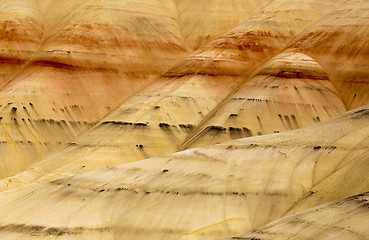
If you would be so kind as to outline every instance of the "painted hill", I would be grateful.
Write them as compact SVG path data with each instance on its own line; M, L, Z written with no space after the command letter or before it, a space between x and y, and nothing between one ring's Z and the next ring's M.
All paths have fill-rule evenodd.
M17 192L3 192L0 196L0 204L7 207L1 209L0 234L6 238L26 238L33 235L37 240L59 235L66 239L84 238L91 239L181 239L214 239L230 236L235 236L261 226L286 215L304 196L315 194L315 188L320 185L325 186L323 182L347 167L356 166L355 171L358 176L366 173L366 168L360 168L359 161L368 161L369 133L368 117L369 109L366 107L313 126L283 133L241 139L201 148L197 148L173 154L91 172L43 184ZM347 185L347 190L337 181L342 193L335 197L348 197L353 191ZM361 186L368 186L364 177ZM369 191L363 187L359 190Z
M324 69L314 60L307 55L294 51L288 51L278 55L268 63L255 75L247 81L233 94L224 102L215 109L209 114L209 118L204 119L201 125L196 128L182 145L180 149L184 149L197 146L203 146L213 143L219 143L228 140L245 137L275 133L298 128L310 125L316 122L327 120L334 116L344 113L346 109L335 88Z
M368 0L218 0L118 0L63 0L0 0L0 183L0 239L216 239L233 237L237 239L335 239L364 239L369 237L365 224L367 217L369 141L369 103L368 74L369 4Z
M243 24L186 57L149 86L126 101L115 111L105 118L91 130L80 136L72 142L64 149L46 157L39 162L33 165L25 172L8 180L8 186L26 182L36 183L40 177L48 181L108 166L112 166L178 151L190 135L202 121L212 114L212 110L223 101L249 77L259 67L279 52L311 23L320 18L339 1L318 2L310 0L302 4L293 0L278 0L270 3L254 16ZM333 101L331 114L321 107L319 112L303 113L302 118L308 119L304 126L313 123L313 119L320 116L323 120L344 112L345 108L335 94L325 96L325 101ZM308 100L315 97L310 94L304 102L314 103L319 100ZM211 138L204 141L208 144L214 143ZM318 3L322 11L315 11ZM287 13L278 9L288 8ZM299 115L294 110L291 115ZM334 87L330 85L331 90L335 92ZM302 22L301 16L305 16Z
M202 1L199 15L192 11L193 2L189 1L174 2L170 0L153 2L144 0L114 1L68 1L58 2L46 0L22 0L13 4L14 1L3 1L3 16L0 20L3 25L4 34L2 60L3 64L0 68L3 73L2 88L0 92L0 124L7 126L0 134L0 149L4 154L0 158L0 178L11 176L48 154L58 149L93 126L105 116L138 91L151 83L165 72L194 48L194 40L197 48L242 22L264 5L263 1L235 1L227 11L216 11L219 6L217 2ZM201 24L206 24L212 32L204 32ZM227 18L223 23L213 21ZM192 40L190 34L197 37ZM237 10L240 14L233 14Z
M162 74L186 53L178 25L175 20L176 15L175 6L162 1L153 3L141 1L122 2L112 1L81 1L77 7L73 1L66 1L65 11L69 11L71 7L75 7L68 16L55 16L44 23L45 34L37 51L33 52L33 58L23 67L22 71L13 76L0 91L1 141L0 176L5 177L16 173L46 154L51 152L90 128L123 101ZM56 11L54 5L51 1L44 11Z

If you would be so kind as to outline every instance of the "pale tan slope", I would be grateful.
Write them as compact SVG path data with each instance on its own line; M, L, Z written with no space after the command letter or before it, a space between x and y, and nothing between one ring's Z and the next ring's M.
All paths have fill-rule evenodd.
M79 1L80 5L69 14L55 14L56 20L47 24L47 36L42 43L38 53L21 73L4 87L0 93L0 120L0 178L12 175L84 132L131 95L150 83L186 54L176 19L176 5L171 1L96 1ZM51 3L44 8L45 19L52 21L52 16L47 14L47 9L53 12L56 6ZM61 10L67 10L77 5L68 0Z
M44 24L42 16L38 10L36 2L33 0L1 0L0 3L0 80L0 88L9 81L10 81L13 76L22 69L26 63L30 60L32 56L37 50L42 39L43 35Z
M365 155L348 164L339 170L311 189L309 193L304 195L299 201L295 203L293 207L289 210L288 214L294 213L305 209L332 201L348 197L360 193L369 191L369 181L368 176L369 168L368 160L369 162L369 148L368 153Z
M206 147L192 149L169 155L140 161L59 180L17 192L1 192L0 203L4 207L0 209L0 235L4 239L28 238L31 234L34 239L46 239L58 235L62 239L134 239L213 239L238 235L282 217L297 201L314 187L335 172L359 158L368 154L369 142L369 106L330 120L304 128L283 133L241 139Z
M24 173L6 180L11 182L8 188L30 182L50 181L54 179L108 166L112 166L178 151L182 143L197 124L218 104L258 67L277 53L310 23L322 16L341 1L304 1L276 0L267 6L258 14L241 26L187 57L144 91L131 98L94 128L74 141L65 149L47 157L40 162L33 165ZM315 10L318 5L320 11Z
M360 240L368 239L369 233L368 223L369 213L368 205L369 197L369 193L364 193L352 197L307 210L307 211L289 216L252 231L239 237L235 237L231 239L248 240L267 240L271 239L276 240L284 240L288 239L303 240L313 239L326 240L347 239Z
M325 17L299 37L293 47L297 47L301 51L314 58L328 73L332 81L335 85L348 110L352 109L365 105L369 103L369 63L368 59L369 49L369 1L363 0L351 0Z
M345 107L338 95L336 90L323 68L307 55L294 51L288 50L276 56L244 84L224 102L217 107L193 132L189 138L182 144L181 149L196 147L238 138L275 133L307 126L317 122L326 120L334 116L340 115L346 111Z
M231 29L241 24L249 18L255 13L264 5L271 0L260 0L256 1L252 0L174 0L177 6L178 18L182 33L188 47L192 49L197 49L201 46L222 35Z

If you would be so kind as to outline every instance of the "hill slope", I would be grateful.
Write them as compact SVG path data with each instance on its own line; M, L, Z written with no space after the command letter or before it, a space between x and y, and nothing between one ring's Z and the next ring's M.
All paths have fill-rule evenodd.
M242 139L202 148L197 148L169 155L87 173L41 185L18 192L4 192L0 194L0 203L7 207L0 210L0 214L4 216L0 221L0 232L5 238L26 237L34 234L34 239L45 239L54 234L49 232L53 229L56 234L61 234L64 239L72 239L77 236L92 239L138 239L165 239L192 238L211 239L234 236L263 225L284 216L295 203L320 183L333 174L361 157L368 159L369 137L368 106L325 122L297 130L283 133Z
M40 177L48 181L107 166L112 166L178 151L183 143L190 133L203 119L208 114L261 65L275 55L311 23L323 16L329 9L334 7L340 1L331 1L319 2L312 0L299 2L288 0L276 0L264 7L260 12L240 26L188 56L152 84L122 104L119 108L88 132L75 139L71 144L61 151L47 157L37 164L30 166L29 170L11 179L12 185L21 182L37 182ZM332 114L342 113L344 109L338 104L339 110ZM316 11L317 4L321 6L320 11ZM278 9L290 9L285 12Z

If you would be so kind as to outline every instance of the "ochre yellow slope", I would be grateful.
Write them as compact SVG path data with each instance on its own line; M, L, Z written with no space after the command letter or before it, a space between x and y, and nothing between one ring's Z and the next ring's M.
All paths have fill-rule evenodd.
M183 47L179 27L176 21L176 5L170 1L84 1L68 15L55 14L55 22L47 11L49 6L51 13L56 11L52 2L43 10L47 21L46 35L38 52L21 72L0 91L0 142L0 178L13 175L46 154L51 152L87 130L108 113L117 107L124 100L151 82L184 56L187 50ZM76 5L68 0L62 7L63 12Z
M369 0L51 0L0 0L0 240L72 240L76 239L101 240L132 239L205 240L226 238L256 240L369 239L368 219L369 215L369 84Z
M315 59L328 73L332 82L334 83L343 101L348 109L353 109L365 105L369 103L369 63L368 59L369 49L369 2L365 0L351 0L329 14L299 37L296 40L296 44L291 44L300 50Z
M175 0L177 7L178 15L178 19L182 33L188 47L192 49L197 49L201 46L209 42L215 38L224 34L231 29L241 24L249 18L255 13L264 5L271 0L260 0L256 1L252 0L181 0Z
M255 76L250 78L226 101L213 110L191 134L182 145L180 149L216 143L231 139L278 132L305 126L318 121L324 120L342 113L347 109L352 109L369 103L367 77L368 73L367 58L369 33L367 28L369 10L367 1L348 1L324 17L315 24L305 30L303 34L296 38L283 53L258 71ZM319 71L309 69L315 64ZM328 81L322 81L322 77Z
M44 184L18 192L4 192L0 194L0 204L7 207L0 210L0 233L5 239L24 238L33 235L33 239L45 239L59 235L64 239L86 238L91 239L176 239L213 239L224 237L236 236L282 217L297 201L314 187L339 170L361 157L368 154L369 143L368 106L327 121L297 130L282 133L242 139L202 148L197 148L161 157L149 159L80 175Z
M63 150L47 157L40 162L32 166L26 172L5 181L11 181L9 187L24 182L31 182L48 181L103 167L116 165L170 153L179 150L182 143L189 134L214 107L222 101L244 80L259 66L281 50L310 23L319 18L341 1L330 1L318 2L314 0L304 1L276 0L266 6L263 10L241 26L214 41L187 57L158 80L141 92L128 100L89 132L79 137ZM98 108L84 108L77 105L77 109L87 109L96 114ZM82 89L75 89L76 95ZM102 109L110 106L100 105ZM318 4L320 11L315 10Z
M182 149L207 145L211 143L219 143L228 140L245 137L268 134L290 130L310 125L316 122L323 121L343 113L347 110L338 95L336 90L324 69L311 58L304 54L292 50L280 54L276 56L243 85L223 103L209 114L210 118L204 120L203 123L196 128L182 145Z
M36 2L33 0L1 0L0 3L0 80L0 89L8 82L26 65L33 55L37 51L43 37L44 24L42 16L38 10Z

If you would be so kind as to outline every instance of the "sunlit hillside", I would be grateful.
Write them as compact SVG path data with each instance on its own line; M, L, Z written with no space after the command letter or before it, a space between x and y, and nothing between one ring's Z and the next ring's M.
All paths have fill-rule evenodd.
M56 239L60 240L83 239L168 239L179 240L222 239L268 240L277 239L368 239L369 158L369 0L66 0L0 0L0 239Z

